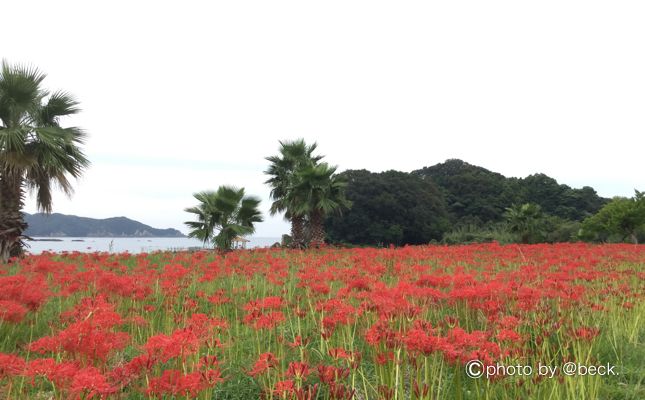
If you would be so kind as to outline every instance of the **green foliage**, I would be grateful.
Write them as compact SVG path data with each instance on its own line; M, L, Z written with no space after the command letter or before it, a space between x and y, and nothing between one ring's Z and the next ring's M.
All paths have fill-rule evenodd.
M545 230L544 218L540 206L535 204L526 203L521 205L514 205L506 209L505 217L508 225L508 229L512 232L518 234L522 243L536 243L544 240Z
M545 234L544 237L544 241L550 243L570 242L574 242L578 240L578 233L581 227L581 223L578 221L572 221L554 216L545 216L544 218L543 225Z
M9 169L17 170L23 177L28 188L35 190L38 209L50 213L52 205L51 188L55 184L68 194L73 192L69 177L78 178L89 162L78 146L84 143L87 134L77 127L62 128L59 123L61 118L79 112L78 102L65 92L57 92L51 93L40 87L45 75L36 69L24 66L12 66L3 61L0 77L0 174L5 175Z
M645 229L645 193L636 190L633 198L616 197L606 205L596 214L584 220L580 233L580 237L586 240L599 241L605 242L610 241L624 241L628 240L634 243L639 243L639 237Z
M297 198L302 200L295 205L295 212L300 215L306 215L309 222L311 239L312 244L319 245L323 243L325 238L324 220L327 215L342 215L342 210L351 208L351 202L345 198L346 179L335 174L336 167L331 167L326 163L303 167L296 172L294 184L291 189Z
M197 221L184 222L190 229L188 236L202 240L205 244L211 241L219 250L226 251L231 250L233 239L237 236L251 235L255 230L254 223L264 221L258 208L260 202L258 198L244 195L244 189L227 186L220 186L216 192L206 191L194 194L195 198L201 203L197 206L188 208L184 210L197 216ZM216 235L215 230L219 231Z
M447 206L453 225L466 225L471 224L480 225L503 221L505 210L515 204L533 203L540 206L544 213L567 220L579 221L595 213L605 204L606 200L598 196L593 188L572 189L543 174L534 174L522 179L505 177L498 173L457 160L453 159L440 164L418 170L412 173L431 180L437 184L445 196Z
M292 242L292 240L291 236L287 234L283 234L281 237L281 239L280 243L281 247L290 247Z
M505 224L497 224L486 227L482 227L478 225L470 224L462 225L444 234L442 242L446 244L457 244L480 243L497 242L501 244L506 244L518 242L518 236L515 234L509 231Z
M441 239L450 224L442 195L432 182L415 175L394 171L374 173L364 170L349 170L340 174L347 182L346 196L353 204L351 209L342 216L332 216L327 218L326 225L329 239L333 242L371 245L406 244L419 244Z
M271 189L270 197L273 201L270 210L271 216L281 212L286 212L285 217L288 219L294 212L295 205L299 204L298 199L294 197L291 189L294 185L296 172L306 167L315 165L325 156L314 156L313 153L317 148L317 144L307 145L302 138L294 141L280 141L279 155L275 156L265 157L270 164L265 173L271 177L264 183L269 185Z
M573 189L566 185L560 184L554 179L544 174L535 174L519 180L519 186L521 201L534 203L540 205L544 213L566 219L580 221L598 211L607 201L599 197L593 188L586 186L581 189Z
M452 159L442 163L413 172L413 174L418 175L427 180L431 180L440 187L445 197L448 210L451 215L453 224L479 224L500 221L503 215L504 209L516 201L516 183L500 174L492 172L483 168L471 165L460 160Z

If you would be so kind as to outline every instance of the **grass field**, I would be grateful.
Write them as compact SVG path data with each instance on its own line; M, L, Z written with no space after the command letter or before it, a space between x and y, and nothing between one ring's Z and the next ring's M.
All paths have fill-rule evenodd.
M32 256L0 268L0 398L19 399L116 398L297 399L643 399L645 371L645 246L567 244L526 246L489 244L462 246L427 246L381 249L323 249L303 251L268 250L236 251L223 256L210 253L76 254Z

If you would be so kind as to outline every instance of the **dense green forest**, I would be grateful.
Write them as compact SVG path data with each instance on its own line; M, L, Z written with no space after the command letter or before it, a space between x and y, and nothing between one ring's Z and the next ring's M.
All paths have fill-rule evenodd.
M443 195L438 187L430 180L423 179L417 175L394 171L374 173L364 170L348 170L338 175L347 180L346 196L352 203L352 208L341 215L330 216L327 221L328 238L333 242L344 242L354 244L419 244L441 239L443 234L450 226L450 219Z
M479 242L496 240L502 242L556 242L578 240L585 220L592 217L612 200L598 196L594 189L588 186L578 189L569 187L544 174L535 174L522 178L508 177L454 158L445 162L408 173L393 171L374 173L364 170L348 170L338 175L347 180L346 197L353 203L352 208L341 215L331 216L325 221L329 242L365 245L416 244L434 241L448 243ZM628 236L636 241L643 232L633 230L620 235L616 233L615 242ZM586 237L607 240L612 234L596 235L587 233Z

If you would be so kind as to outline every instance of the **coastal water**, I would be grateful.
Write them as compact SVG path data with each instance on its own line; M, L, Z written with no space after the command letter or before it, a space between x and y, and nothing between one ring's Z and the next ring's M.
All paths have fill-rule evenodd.
M147 253L156 251L173 250L186 250L190 248L203 248L202 242L198 240L190 238L109 238L87 237L71 237L51 238L47 238L33 238L41 240L26 242L30 247L26 250L33 254L39 254L44 251L57 252L61 252L65 251L70 252L76 251L81 252L110 252L117 253L121 252L138 253ZM249 237L250 242L246 243L246 248L268 247L277 242L280 242L280 238L260 237ZM45 239L48 241L39 241Z

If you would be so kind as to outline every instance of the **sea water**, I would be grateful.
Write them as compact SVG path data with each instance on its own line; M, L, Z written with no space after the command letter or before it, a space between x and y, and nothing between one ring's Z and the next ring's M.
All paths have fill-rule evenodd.
M33 254L39 254L44 251L55 252L61 252L65 251L70 252L76 251L81 252L107 252L118 253L122 252L137 253L147 253L156 251L175 250L177 251L200 248L204 248L203 243L199 240L191 238L158 238L154 237L146 238L119 238L109 237L105 238L93 237L62 237L58 238L49 237L45 238L33 238L39 241L27 241L28 246L27 251ZM249 237L250 242L246 243L246 248L268 247L279 241L280 243L280 238L260 237ZM40 241L43 239L47 241Z

